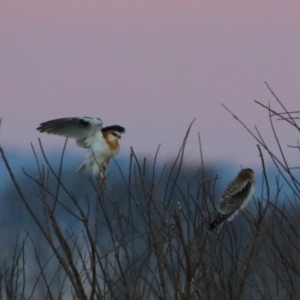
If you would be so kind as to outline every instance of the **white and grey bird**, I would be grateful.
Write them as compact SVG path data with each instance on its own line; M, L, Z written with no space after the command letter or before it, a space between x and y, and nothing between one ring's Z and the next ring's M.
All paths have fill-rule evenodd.
M75 117L71 118L63 118L51 120L40 124L37 130L48 133L76 139L77 146L88 149L85 159L76 172L77 176L87 171L91 171L95 174L99 174L100 178L104 179L103 171L107 167L108 161L116 155L117 155L120 149L119 140L121 138L121 134L125 132L125 128L118 125L114 125L106 127L102 127L103 123L100 118L82 117Z
M233 181L229 183L227 188L224 193L219 204L218 203L217 208L218 214L214 221L209 225L209 229L212 230L218 226L223 224L225 220L230 221L242 210L243 210L251 199L255 191L255 176L253 170L249 168L241 170Z

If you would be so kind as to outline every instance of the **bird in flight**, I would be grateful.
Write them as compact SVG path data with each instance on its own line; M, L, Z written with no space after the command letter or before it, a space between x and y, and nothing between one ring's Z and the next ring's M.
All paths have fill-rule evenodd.
M48 133L76 139L76 143L80 147L88 149L85 159L76 172L76 175L80 175L87 171L91 171L95 174L99 174L100 179L104 180L104 171L108 164L109 159L113 158L120 151L119 141L121 134L125 132L125 128L118 125L114 125L106 127L102 127L103 123L100 118L82 117L75 117L71 118L63 118L51 120L40 124L37 130Z
M209 225L209 229L212 230L218 226L223 225L224 221L231 221L240 211L244 209L253 196L255 189L255 178L253 170L249 168L241 170L233 181L229 183L227 188L224 193L219 204L218 203L217 208L218 214L214 221Z

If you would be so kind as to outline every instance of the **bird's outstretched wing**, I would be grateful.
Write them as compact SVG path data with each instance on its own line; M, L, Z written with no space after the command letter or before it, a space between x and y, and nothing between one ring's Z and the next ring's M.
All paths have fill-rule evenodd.
M77 143L80 147L89 147L88 143L91 138L96 135L102 135L101 131L102 127L102 120L98 118L82 117L83 118L75 117L73 118L64 118L52 120L41 123L37 130L51 134L54 134L76 139Z

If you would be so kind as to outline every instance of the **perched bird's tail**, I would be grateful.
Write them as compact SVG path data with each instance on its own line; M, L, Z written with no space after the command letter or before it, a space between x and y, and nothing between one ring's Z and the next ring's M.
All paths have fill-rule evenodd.
M84 174L85 172L92 171L92 172L94 175L99 173L102 169L102 172L104 172L106 168L107 164L107 163L102 166L103 167L99 167L99 164L96 162L95 162L92 164L90 164L90 162L85 160L79 167L75 173L74 176L80 176Z
M232 212L228 214L224 214L218 213L218 214L214 221L209 225L209 230L213 230L214 229L218 226L224 223L224 221L225 221L235 212ZM221 227L219 230L220 231Z
M80 176L84 174L88 169L85 162L83 162L77 170L74 175L75 176Z

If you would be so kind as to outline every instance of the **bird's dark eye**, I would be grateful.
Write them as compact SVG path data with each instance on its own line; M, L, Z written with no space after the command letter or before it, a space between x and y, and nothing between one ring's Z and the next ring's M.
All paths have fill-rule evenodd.
M115 137L119 137L120 136L116 133L114 132L111 134L115 136Z

